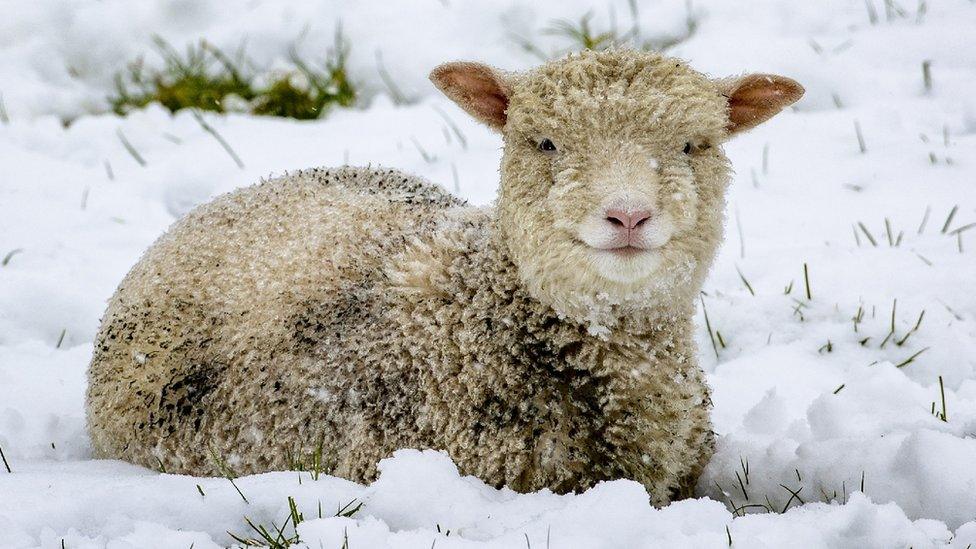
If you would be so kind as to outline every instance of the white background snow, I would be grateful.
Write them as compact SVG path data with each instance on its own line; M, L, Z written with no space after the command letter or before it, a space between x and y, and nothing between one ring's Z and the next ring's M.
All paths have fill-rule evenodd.
M233 543L227 532L253 536L245 521L282 524L291 495L308 520L298 530L309 547L554 547L722 547L899 547L965 547L976 542L976 232L976 166L976 3L969 0L899 0L886 11L883 0L692 2L699 30L671 52L714 77L754 70L796 77L808 91L796 107L727 146L737 173L729 198L727 240L702 296L712 333L698 310L699 357L714 390L718 450L699 485L700 498L652 509L640 484L621 479L576 495L517 494L459 476L448 457L405 449L381 464L381 479L369 486L289 471L236 479L247 504L227 480L184 477L91 458L83 411L85 373L100 315L115 286L144 249L180 215L214 196L288 169L345 163L389 165L422 175L481 205L493 200L501 139L469 120L425 81L430 68L447 59L476 59L514 70L538 62L510 37L514 33L534 39L548 52L566 45L539 32L555 18L577 19L592 8L596 22L627 19L627 3L425 0L416 2L68 1L0 2L0 92L10 122L0 124L0 258L10 255L0 272L0 445L13 472L0 468L0 547L220 547ZM247 52L259 65L281 65L295 42L306 56L326 52L338 20L353 43L349 70L367 92L363 105L310 123L239 115L205 117L244 159L241 170L187 111L173 116L157 105L122 118L105 112L114 74L140 54L153 63L152 33L180 46L204 38L230 51L246 41ZM647 35L680 33L688 12L685 1L640 2L641 25ZM375 52L414 104L397 106L383 93ZM352 499L364 505L352 518L330 517ZM147 161L141 167L120 143L120 130ZM447 114L468 140L464 148L437 109ZM931 61L932 89L924 89L921 66ZM859 125L867 150L860 152L854 124Z

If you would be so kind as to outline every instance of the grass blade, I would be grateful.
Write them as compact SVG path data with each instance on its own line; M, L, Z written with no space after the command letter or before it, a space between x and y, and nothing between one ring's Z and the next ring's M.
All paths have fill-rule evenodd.
M8 473L12 473L12 471L6 458L3 452L2 447L0 447L0 460L2 460L4 466L7 472Z
M192 114L204 131L205 131L212 135L234 161L240 169L244 169L244 163L223 137L211 126L206 122L198 111L194 110L193 109Z
M146 161L128 140L125 136L119 127L116 132L119 139L125 148L129 153L137 162L140 166L144 167L147 165Z

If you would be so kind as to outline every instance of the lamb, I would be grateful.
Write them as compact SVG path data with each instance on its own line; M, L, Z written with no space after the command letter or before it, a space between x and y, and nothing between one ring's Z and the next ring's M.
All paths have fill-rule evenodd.
M475 208L424 180L389 169L348 167L299 171L227 194L189 213L157 241L126 276L108 306L94 348L87 395L88 423L95 454L179 473L210 476L228 466L240 475L295 467L297 456L318 452L326 472L363 483L376 478L378 461L401 447L445 450L463 473L519 491L580 491L606 479L630 478L642 483L655 505L689 496L713 449L709 392L695 357L693 318L696 298L722 236L724 197L731 171L721 143L769 118L802 96L803 87L786 77L758 74L712 81L680 61L657 54L620 49L574 54L518 75L471 62L446 63L431 73L433 83L472 116L501 133L504 141L500 191L495 207Z

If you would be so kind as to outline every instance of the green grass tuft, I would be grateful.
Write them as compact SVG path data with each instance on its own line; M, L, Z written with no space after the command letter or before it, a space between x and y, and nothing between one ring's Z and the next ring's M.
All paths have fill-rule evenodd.
M510 34L511 38L524 50L543 60L561 57L570 52L584 50L602 51L616 47L625 46L646 51L665 51L689 39L698 30L699 18L692 6L691 0L686 0L686 14L684 28L678 34L670 35L646 36L641 27L638 0L629 0L630 26L625 29L618 28L612 7L608 19L608 24L602 25L594 21L594 13L589 11L577 19L551 19L547 27L540 29L540 34L556 38L567 46L547 52L530 40L516 34Z
M245 516L244 520L253 533L250 537L238 535L230 532L227 533L231 538L247 547L255 546L276 549L286 549L301 542L298 532L297 527L306 520L304 516L299 510L294 498L288 496L288 515L280 526L271 521L270 529L261 524L256 524L249 518ZM334 517L351 517L361 509L363 505L361 501L355 507L356 499L338 509ZM319 518L322 518L321 508L319 508ZM289 530L289 521L291 526Z
M295 452L288 449L285 450L285 460L289 470L309 473L312 480L318 481L322 473L327 473L336 467L337 457L330 451L327 455L324 450L324 441L320 438L317 444L312 450L307 452L300 446Z
M241 52L233 59L205 40L188 47L182 54L160 37L153 37L157 52L163 61L162 69L146 69L142 59L130 64L126 71L116 75L116 92L109 99L115 113L122 115L156 101L172 112L188 108L215 112L242 111L253 114L301 119L318 119L334 106L349 107L355 103L357 92L347 73L349 45L338 26L335 35L335 44L320 67L314 67L301 58L293 48L291 55L291 69L262 78L250 68L251 64Z

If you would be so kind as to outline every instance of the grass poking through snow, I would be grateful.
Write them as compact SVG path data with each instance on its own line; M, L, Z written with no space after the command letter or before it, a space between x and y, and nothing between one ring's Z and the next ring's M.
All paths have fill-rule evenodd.
M212 461L220 473L229 481L245 503L250 503L249 501L240 489L235 482L236 474L220 456L217 452L215 448L211 446L209 449Z
M269 528L261 524L257 524L245 515L244 520L252 532L245 535L238 535L231 532L227 532L231 538L247 547L268 547L272 549L286 549L301 542L297 529L306 519L300 511L293 497L288 497L288 515L279 527L272 521ZM353 517L362 507L364 503L352 500L337 510L333 517ZM323 518L320 504L318 510L318 518ZM348 538L343 545L348 547Z
M0 262L0 266L5 267L9 264L12 258L19 253L23 252L23 248L17 248L8 252L3 258Z
M349 44L342 34L341 27L336 27L334 44L319 67L314 67L293 49L291 53L291 69L270 74L258 74L249 68L251 64L241 52L233 59L215 46L205 41L187 47L182 54L160 37L154 37L157 52L163 61L162 68L148 69L142 59L132 62L126 71L116 75L116 93L109 98L114 111L122 115L157 101L173 113L186 108L219 112L240 111L254 114L301 119L318 119L335 106L348 107L354 103L358 94L347 73Z
M861 154L865 154L867 151L866 143L863 135L859 121L855 119L854 126L858 144L859 150Z
M702 306L702 309L706 326L710 339L716 359L719 359L719 354L718 347L716 343L716 338L712 329L711 323L708 315L704 300L704 295L699 295Z
M615 47L624 46L646 51L665 51L687 40L698 31L699 19L693 9L691 0L686 0L686 13L684 27L678 34L668 35L646 36L640 24L640 11L638 0L629 0L630 28L622 29L617 26L616 17L611 8L607 24L603 24L595 19L594 12L589 11L577 19L561 19L551 20L547 26L539 31L541 35L555 38L559 42L567 45L547 52L531 40L515 34L509 36L524 50L543 60L556 58L573 51L584 50L601 51Z
M211 126L206 122L201 114L195 110L192 113L195 119L204 131L205 131L215 138L215 139L228 154L240 169L244 169L244 163L234 150L224 138Z
M9 124L10 120L6 110L6 107L4 102L2 93L0 93L0 121L4 124Z
M756 295L754 290L752 286L746 278L738 266L737 264L735 267L738 275L740 279L746 288L752 296Z
M286 449L285 454L285 460L289 470L304 472L308 472L313 481L318 481L322 473L326 473L334 468L336 461L335 456L324 454L324 442L321 438L318 443L311 452L307 452L302 448L298 448L295 452Z
M955 205L950 211L947 217L941 230L941 234L946 234L958 210L958 205Z
M2 460L4 466L7 472L8 473L12 473L12 471L6 458L3 452L2 447L0 447L0 460Z
M924 60L922 64L923 86L926 93L930 93L932 90L931 62L931 60Z
M932 403L932 413L939 419L944 422L947 422L947 413L945 393L944 388L944 384L942 376L938 376L940 394L941 404L941 411L937 411L935 408L935 402Z
M804 280L805 284L806 296L807 300L812 300L812 296L809 277L809 271L807 263L803 263Z
M118 138L126 150L136 161L140 166L145 167L147 162L126 137L120 127L116 131Z

